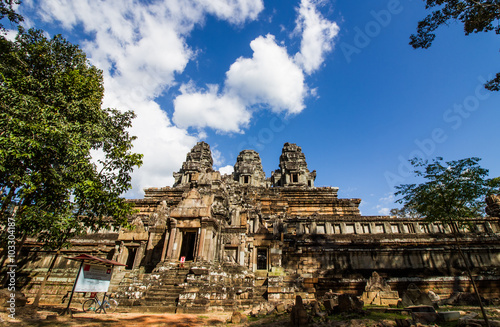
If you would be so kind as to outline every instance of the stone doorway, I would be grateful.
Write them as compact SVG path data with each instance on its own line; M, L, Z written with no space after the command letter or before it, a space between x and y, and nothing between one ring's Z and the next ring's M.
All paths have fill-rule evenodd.
M193 261L195 256L194 255L195 248L196 242L196 232L191 232L185 231L184 233L183 231L182 244L179 259L182 257L185 257L185 261Z
M127 251L127 257L125 270L129 270L133 269L133 267L136 255L137 249L137 247L126 247Z
M268 266L267 267L268 261L268 253L267 248L258 248L257 251L257 270L267 270Z

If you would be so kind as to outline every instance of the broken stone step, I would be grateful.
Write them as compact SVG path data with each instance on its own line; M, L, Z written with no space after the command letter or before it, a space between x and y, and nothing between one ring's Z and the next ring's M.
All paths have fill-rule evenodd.
M167 296L163 295L147 295L143 298L147 301L146 302L154 301L159 302L174 302L180 297L177 295L171 295Z
M142 300L144 300L144 304L149 306L156 305L166 305L168 306L177 305L177 298L172 298L168 299L163 297L157 298L152 298L146 297Z
M155 293L148 292L149 293L145 294L145 297L158 298L178 298L180 293L163 293L159 292Z
M158 282L162 284L169 284L173 285L177 284L184 283L185 279L177 278L163 278L158 280Z
M156 289L151 289L146 292L146 294L162 295L167 294L178 294L182 293L182 290L176 289L158 289L154 288Z

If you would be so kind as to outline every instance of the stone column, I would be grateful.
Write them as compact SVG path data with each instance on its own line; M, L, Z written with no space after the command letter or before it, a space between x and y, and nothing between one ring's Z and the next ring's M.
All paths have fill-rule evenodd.
M172 259L173 255L173 250L175 239L177 235L177 229L174 223L172 230L172 231L170 234L167 251L167 257L168 259Z
M147 265L151 260L151 258L153 253L154 245L153 247L153 242L156 236L156 231L152 231L154 232L150 232L149 235L146 247L144 252L145 254L145 265Z
M126 263L126 258L124 258L124 252L125 248L124 243L123 241L120 241L118 247L118 252L115 257L114 255L113 261L114 260L121 263ZM116 249L116 244L115 247Z
M333 227L332 229L332 224L330 222L326 222L325 225L325 230L326 234L334 234Z
M238 247L238 254L239 258L238 259L238 263L242 266L244 266L245 254L245 243L243 239L242 241L241 239L240 244Z
M168 245L169 237L169 233L168 229L165 229L165 236L162 251L161 258L161 262L165 261L166 254Z
M146 246L146 241L141 241L140 246L137 251L135 257L133 265L133 269L141 265L140 264L144 255L145 250Z
M197 253L195 260L198 261L198 260L202 260L204 259L203 254L204 243L205 237L205 232L206 226L202 226L204 225L202 223L201 232L199 238Z

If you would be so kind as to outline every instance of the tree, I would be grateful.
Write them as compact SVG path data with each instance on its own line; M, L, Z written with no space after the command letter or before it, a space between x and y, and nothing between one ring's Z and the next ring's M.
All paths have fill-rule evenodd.
M134 138L128 131L134 115L131 111L121 112L115 109L102 108L101 104L104 92L102 72L88 63L85 53L58 35L48 40L41 31L20 29L14 42L0 36L0 225L4 231L3 240L5 245L9 222L14 222L18 240L33 235L49 249L59 249L70 246L69 239L82 233L119 226L128 226L127 219L133 211L133 205L120 196L131 187L131 171L142 163L142 155L131 152ZM92 156L102 158L94 162Z
M470 218L476 218L484 215L485 197L498 192L500 184L499 178L491 179L487 178L489 171L479 166L480 159L475 157L453 161L443 162L443 158L437 157L432 163L416 158L409 161L415 169L415 176L425 178L425 182L418 184L404 184L396 187L397 191L394 195L402 197L397 202L413 209L430 222L439 222L446 226L450 226L454 235L458 250L465 264L469 277L477 295L487 326L488 322L486 315L466 258L460 248L458 238L462 229L470 226Z
M19 0L0 0L0 21L6 17L11 23L15 23L16 24L22 21L23 21L23 17L15 12L13 5L18 5L22 2ZM3 25L4 24L0 23L0 31L4 29Z
M434 32L440 25L448 25L449 20L463 22L465 35L473 33L495 31L496 34L500 34L500 25L497 24L500 17L500 1L496 0L426 0L426 9L435 8L440 8L435 10L424 19L418 22L417 35L411 35L411 39L410 43L415 49L420 48L426 49L430 47L436 36ZM500 73L497 73L495 78L485 84L485 88L491 91L500 91Z
M406 206L401 207L403 208L394 208L390 210L390 214L399 218L419 218L421 217L419 213L414 209L410 207Z

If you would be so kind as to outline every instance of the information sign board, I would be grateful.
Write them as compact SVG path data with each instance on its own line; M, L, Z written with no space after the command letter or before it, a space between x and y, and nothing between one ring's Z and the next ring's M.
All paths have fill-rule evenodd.
M80 272L77 283L75 287L75 292L107 292L110 284L112 273L112 267L101 265L84 264Z

